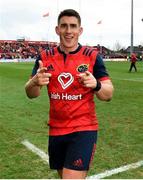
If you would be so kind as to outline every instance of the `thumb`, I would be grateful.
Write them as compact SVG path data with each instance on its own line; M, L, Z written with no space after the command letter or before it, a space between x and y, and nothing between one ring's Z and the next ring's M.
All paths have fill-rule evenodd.
M42 69L44 66L43 67L43 63L40 59L39 62L39 69Z
M88 71L85 71L86 76L90 76L92 74Z
M37 72L40 73L46 72L46 70L47 68L43 66L43 63L40 59L39 61L39 67Z
M86 71L83 73L77 74L77 76L83 78L91 75L92 74L88 71Z

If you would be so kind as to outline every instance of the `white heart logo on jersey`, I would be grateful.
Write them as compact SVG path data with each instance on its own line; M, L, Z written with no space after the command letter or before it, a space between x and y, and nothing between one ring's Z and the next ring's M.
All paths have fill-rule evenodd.
M74 77L69 73L63 73L65 72L61 73L58 77L58 80L60 83L63 89L65 89L69 86L71 85L74 80Z

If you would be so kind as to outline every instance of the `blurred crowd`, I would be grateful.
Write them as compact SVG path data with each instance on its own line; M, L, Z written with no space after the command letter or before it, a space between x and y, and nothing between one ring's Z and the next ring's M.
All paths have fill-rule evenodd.
M43 41L23 41L5 40L0 40L0 59L21 59L36 58L38 53L42 50L46 48L46 49L55 46L57 46L57 43L53 42Z
M58 45L58 43L57 42L41 41L35 41L17 40L0 40L0 60L3 59L35 59L37 56L42 50L50 48ZM121 50L118 52L113 51L103 46L98 45L96 46L91 46L95 49L97 49L104 59L113 59L120 58L128 60L130 59L130 47L123 51L124 50ZM134 47L134 48L136 51L137 59L141 61L143 58L142 49L139 47Z

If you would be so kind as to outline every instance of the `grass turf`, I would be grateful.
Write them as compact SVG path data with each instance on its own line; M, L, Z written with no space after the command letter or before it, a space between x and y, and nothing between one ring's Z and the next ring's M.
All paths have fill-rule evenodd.
M42 93L40 97L30 101L26 96L24 90L24 85L30 75L33 64L31 63L0 63L0 179L49 179L58 177L55 171L50 170L48 165L43 162L39 157L24 147L21 143L24 139L28 140L39 148L46 152L47 152L47 127L48 111L49 107L47 93L45 88L42 89ZM128 73L129 66L129 62L106 62L106 66L113 82L115 89L114 95L111 102L101 102L95 98L97 106L97 114L99 121L99 125L100 127L96 153L90 170L88 176L100 173L107 170L143 160L143 118L142 114L143 110L142 106L143 102L143 62L138 62L137 66L138 72ZM106 178L127 179L143 178L143 167L142 167L117 174Z

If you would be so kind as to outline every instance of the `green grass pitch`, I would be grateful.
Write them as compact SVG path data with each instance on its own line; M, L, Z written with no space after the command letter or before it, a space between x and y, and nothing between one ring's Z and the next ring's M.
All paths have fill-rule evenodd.
M30 75L33 63L0 63L0 179L50 179L58 177L55 171L49 169L48 165L42 161L39 156L28 150L21 142L26 139L45 152L47 152L47 123L49 106L46 88L43 88L41 95L39 98L31 100L26 97L24 89L24 86ZM97 114L99 121L99 128L100 126L96 153L90 170L88 176L93 175L115 168L143 160L143 62L138 62L137 65L138 72L128 73L130 62L106 62L106 66L113 82L115 89L114 95L111 102L101 102L95 98L97 109ZM143 178L143 166L136 169L126 171L106 178L127 179Z

